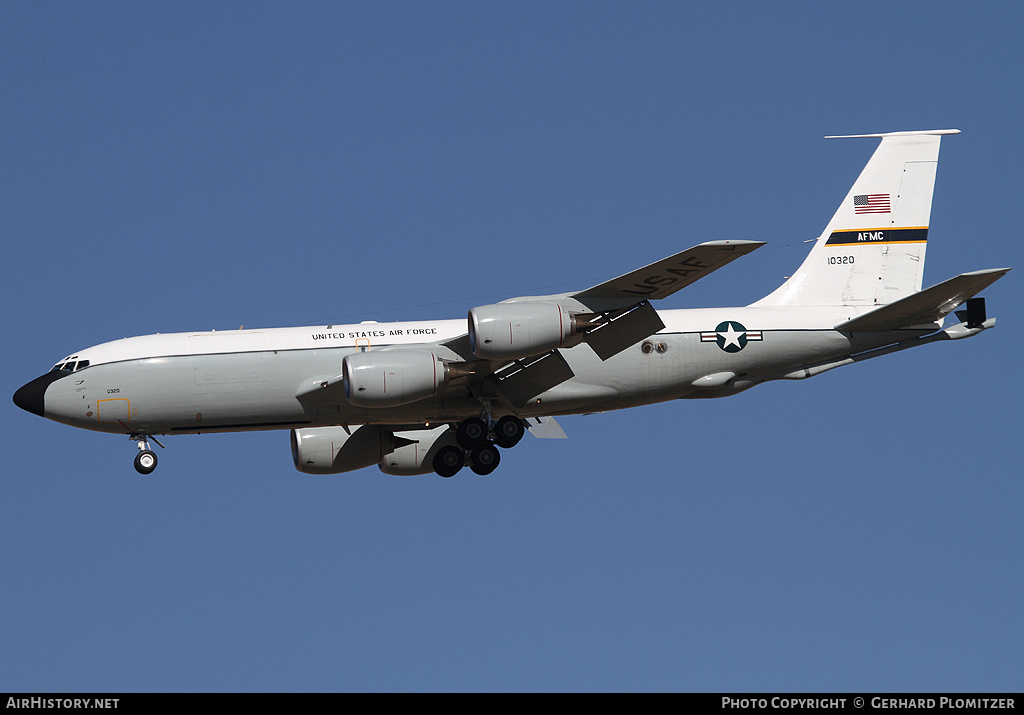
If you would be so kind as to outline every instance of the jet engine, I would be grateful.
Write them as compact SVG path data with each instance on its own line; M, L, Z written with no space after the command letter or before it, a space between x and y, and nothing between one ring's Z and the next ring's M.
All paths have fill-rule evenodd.
M471 351L478 357L486 359L519 359L541 354L559 347L577 331L576 320L567 309L560 305L548 303L503 303L478 307L469 311L468 318Z
M339 426L293 429L291 433L291 446L294 465L298 471L309 474L335 474L350 471L377 464L396 447L393 433L377 425L364 425L353 429L350 434Z
M348 401L355 406L377 408L403 405L433 396L448 380L448 369L438 356L429 351L380 351L352 354L343 359L344 392Z
M412 442L399 447L385 456L378 466L383 473L396 476L415 476L434 472L433 460L438 450L447 445L457 445L455 431L446 425L429 431L411 431L396 433L398 438Z

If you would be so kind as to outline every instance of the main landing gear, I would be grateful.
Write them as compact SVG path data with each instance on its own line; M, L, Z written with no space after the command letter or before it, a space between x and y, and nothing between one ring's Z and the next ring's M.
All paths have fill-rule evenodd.
M128 437L137 443L139 451L134 461L134 466L137 472L143 475L148 475L154 471L158 462L156 454L150 449L149 440L151 440L163 449L164 447L154 436L134 433Z
M525 424L517 417L507 414L489 426L490 421L475 417L464 419L456 428L456 440L458 446L448 445L441 448L434 457L433 464L435 470L441 477L452 477L464 466L468 466L478 475L489 475L500 463L500 454L496 446L507 449L516 445L525 434Z

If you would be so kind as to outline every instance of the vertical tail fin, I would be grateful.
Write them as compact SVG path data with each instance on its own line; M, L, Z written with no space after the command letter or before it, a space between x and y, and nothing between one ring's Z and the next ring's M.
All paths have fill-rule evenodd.
M871 306L888 304L919 291L922 283L928 227L941 135L960 133L956 129L861 135L854 136L881 138L881 142L831 220L796 273L775 291L752 305L757 306Z

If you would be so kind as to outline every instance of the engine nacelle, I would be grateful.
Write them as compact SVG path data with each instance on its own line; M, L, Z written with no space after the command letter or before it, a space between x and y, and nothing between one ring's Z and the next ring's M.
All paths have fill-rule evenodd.
M380 351L358 353L345 357L343 361L343 376L345 397L354 406L378 408L403 405L433 396L447 380L447 367L434 353L426 351Z
M351 429L351 435L339 426L293 429L291 433L291 446L294 465L297 470L309 474L335 474L354 470L377 464L390 452L394 450L395 441L392 432L377 425L365 425Z
M537 355L562 346L564 342L576 332L576 321L566 308L556 304L546 303L503 303L478 307L469 311L468 318L471 351L478 357L486 359L517 359Z
M395 436L414 442L399 447L384 457L378 466L383 473L396 476L412 476L433 473L433 460L438 450L447 445L456 445L455 431L446 425L429 431L422 430L400 432Z

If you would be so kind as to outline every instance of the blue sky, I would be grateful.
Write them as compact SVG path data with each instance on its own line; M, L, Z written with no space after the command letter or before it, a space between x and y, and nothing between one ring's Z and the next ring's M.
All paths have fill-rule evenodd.
M1010 3L8 3L0 9L0 234L4 243L3 353L8 394L75 350L129 334L459 316L475 305L511 296L583 288L709 239L757 239L769 245L669 299L665 307L744 305L773 290L800 262L875 147L873 140L824 141L823 135L956 127L964 134L943 139L924 282L930 285L967 270L1022 265L1017 217L1022 183L1022 10ZM1021 690L1024 531L1021 527L1019 277L1015 271L984 293L998 328L970 341L929 346L793 383L773 383L725 400L674 403L560 420L570 441L525 439L488 478L391 478L373 470L316 478L293 470L286 432L170 437L150 478L134 473L132 442L45 421L5 403L1 503L0 691L386 690L953 691Z

